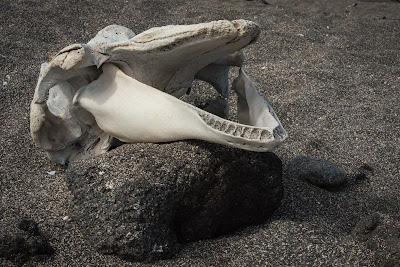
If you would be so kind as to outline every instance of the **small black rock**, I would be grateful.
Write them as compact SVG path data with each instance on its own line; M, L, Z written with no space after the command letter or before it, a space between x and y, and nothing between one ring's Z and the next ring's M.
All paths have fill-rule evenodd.
M27 232L30 235L34 236L38 236L39 234L38 226L36 222L30 219L22 218L18 223L18 228L22 230Z
M325 188L338 187L346 183L348 178L346 172L340 167L336 166L328 161L322 159L318 159L302 156L298 156L291 161L288 165L286 169L288 175L296 178L310 182L312 184Z
M0 226L0 257L3 257L11 261L20 266L32 258L36 260L44 260L54 253L55 251L45 238L41 235L37 224L34 220L23 218L18 221L10 220L15 222Z

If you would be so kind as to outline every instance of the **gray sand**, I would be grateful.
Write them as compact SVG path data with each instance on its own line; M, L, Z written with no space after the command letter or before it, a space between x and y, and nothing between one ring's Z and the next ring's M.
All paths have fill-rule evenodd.
M271 5L266 5L259 1L232 0L164 1L88 1L16 1L2 0L0 4L0 75L2 86L0 93L0 153L0 220L5 224L16 216L32 217L57 252L48 262L28 262L25 266L131 266L117 257L98 254L87 245L72 220L64 229L54 226L53 221L71 215L69 211L71 196L64 181L65 168L51 163L44 152L35 147L29 134L29 108L41 64L65 46L76 42L85 43L104 27L110 24L119 24L131 28L137 33L154 26L197 23L221 19L248 19L257 22L263 29L259 41L244 50L247 57L245 68L262 95L269 100L289 134L289 139L275 151L286 165L294 157L299 155L326 159L343 168L349 174L349 184L337 191L327 191L284 174L285 196L281 206L265 224L244 229L229 236L192 243L182 247L181 253L172 259L155 263L161 266L365 266L383 265L384 258L375 259L375 253L349 235L360 218L378 211L385 224L400 228L400 167L400 4L395 1L267 1ZM361 167L366 164L374 170L364 179L356 179ZM11 262L0 258L0 266L12 266ZM53 170L57 171L54 177L46 173Z

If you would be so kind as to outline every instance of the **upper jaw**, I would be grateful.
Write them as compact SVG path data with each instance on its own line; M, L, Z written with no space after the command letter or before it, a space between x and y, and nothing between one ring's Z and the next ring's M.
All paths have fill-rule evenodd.
M190 87L196 75L204 68L213 63L224 66L241 66L243 62L243 57L239 51L251 43L256 41L260 33L260 28L255 22L244 20L223 20L192 25L174 25L152 28L136 35L128 28L117 25L110 25L103 29L91 40L86 44L74 44L66 47L59 52L49 65L41 71L41 76L45 76L55 67L61 68L58 80L69 76L74 76L73 71L87 67L99 67L105 63L114 63L125 73L143 83L170 94L179 97L184 93L183 89ZM46 92L53 84L47 84L51 86L38 91ZM98 72L94 78L98 77Z
M107 62L116 64L128 75L143 83L170 94L179 97L185 93L185 89L189 88L195 78L196 73L208 65L228 57L256 40L260 33L260 28L256 23L244 20L236 20L232 21L223 20L213 22L190 25L175 25L153 28L139 34L126 41L109 43L88 42L90 50L97 51L103 55L111 55ZM112 25L106 28L92 40L100 39L107 31L114 31L121 26ZM218 64L230 65L229 61L222 61ZM127 31L126 28L121 27L120 32ZM130 52L128 56L126 51Z

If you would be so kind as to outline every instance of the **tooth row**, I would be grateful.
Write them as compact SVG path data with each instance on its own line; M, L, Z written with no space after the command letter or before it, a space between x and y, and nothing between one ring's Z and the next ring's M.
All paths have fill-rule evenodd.
M273 135L267 130L258 129L258 128L247 127L228 122L228 121L216 118L207 114L199 114L206 123L208 125L214 129L223 132L227 134L252 140L258 140L264 142L273 139Z
M283 128L279 126L277 127L273 130L273 135L275 138L282 139L285 137L285 133L283 129L281 129Z

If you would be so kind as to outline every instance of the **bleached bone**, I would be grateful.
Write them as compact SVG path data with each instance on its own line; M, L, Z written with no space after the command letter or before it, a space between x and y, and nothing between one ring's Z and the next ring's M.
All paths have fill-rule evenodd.
M214 62L220 66L239 65L243 62L241 54L237 51L258 39L260 31L259 26L253 22L244 20L231 21L223 20L193 25L177 25L152 28L123 42L106 42L105 33L113 38L118 31L125 32L131 31L121 26L113 25L105 28L91 41L87 45L90 49L101 55L97 63L97 67L106 61L117 64L123 72L141 82L160 90L178 97L182 96L191 85L196 74L202 69ZM125 33L126 36L133 36L133 33Z
M258 127L267 128L273 135L275 140L279 143L287 138L287 133L281 124L273 109L267 101L259 95L255 87L242 68L240 68L239 75L235 80L232 87L236 92L238 96L238 121L243 124Z
M258 136L258 130L246 130L252 127L237 125L178 100L170 95L179 97L186 92L195 78L205 80L215 87L224 98L229 95L228 71L230 66L242 66L243 56L240 49L255 41L259 34L259 27L253 22L242 20L235 21L218 21L194 25L178 26L168 26L151 29L137 35L125 27L114 25L109 26L101 31L88 44L75 44L62 49L51 62L43 64L31 106L31 132L34 142L40 147L46 150L53 160L63 164L68 161L103 153L109 149L115 137L132 142L148 141L157 142L190 138L198 138L214 142L227 144L252 150L263 151L268 150L287 137L284 131L282 136L266 138L267 134L264 130L259 133L262 141L258 148L253 147L257 142L245 140L249 136ZM99 86L104 92L98 96L94 93L90 94L94 89L94 85L109 75L110 69L115 69L116 77L124 77L118 80L127 80L133 84L125 87L133 90L117 88L119 92L124 92L126 96L141 95L146 92L162 103L175 103L177 107L168 113L165 108L147 97L148 102L138 105L148 112L147 106L162 110L166 114L173 114L184 121L188 121L187 117L192 116L203 119L197 123L202 130L195 134L187 135L188 129L179 134L178 129L182 123L168 126L170 130L161 130L157 133L150 133L146 130L133 130L133 124L128 121L139 121L138 127L149 129L148 125L154 125L152 119L147 118L147 114L125 101L126 105L116 105L115 109L123 110L122 114L99 115L92 110L104 111L111 106L87 106L91 98L106 101L108 95L112 100L119 99L124 102L124 97L115 97L107 86ZM251 113L253 109L248 110L252 115L247 115L245 106L258 101L242 93L253 90L244 85L252 82L248 82L234 89L242 94L238 100L244 103L239 109L239 117L251 117L259 113L265 115L265 111L257 107L255 114ZM113 129L107 124L98 122L112 118L122 124L126 121L129 132ZM101 67L106 63L111 63L116 66L108 65L102 69L108 71L102 74ZM244 138L241 145L237 144L238 136ZM144 137L134 133L147 133L151 137ZM273 135L273 129L263 125L269 132ZM119 82L110 80L106 82L114 85ZM171 130L174 136L165 137ZM73 105L72 99L74 95L77 105ZM135 115L128 110L138 111ZM210 124L206 129L204 123ZM238 81L245 80L242 76Z
M226 120L188 104L172 96L142 83L126 75L113 64L104 64L103 69L103 74L95 81L80 89L75 96L74 103L79 105L94 115L99 127L108 134L126 142L165 142L188 139L199 139L254 151L268 151L275 147L282 140L282 136L274 135L274 131L280 124L269 112L269 107L264 99L258 95L247 76L242 71L236 83L236 90L245 92L244 100L251 106L255 105L255 108L250 108L247 112L251 122L255 122L254 126L237 123Z

